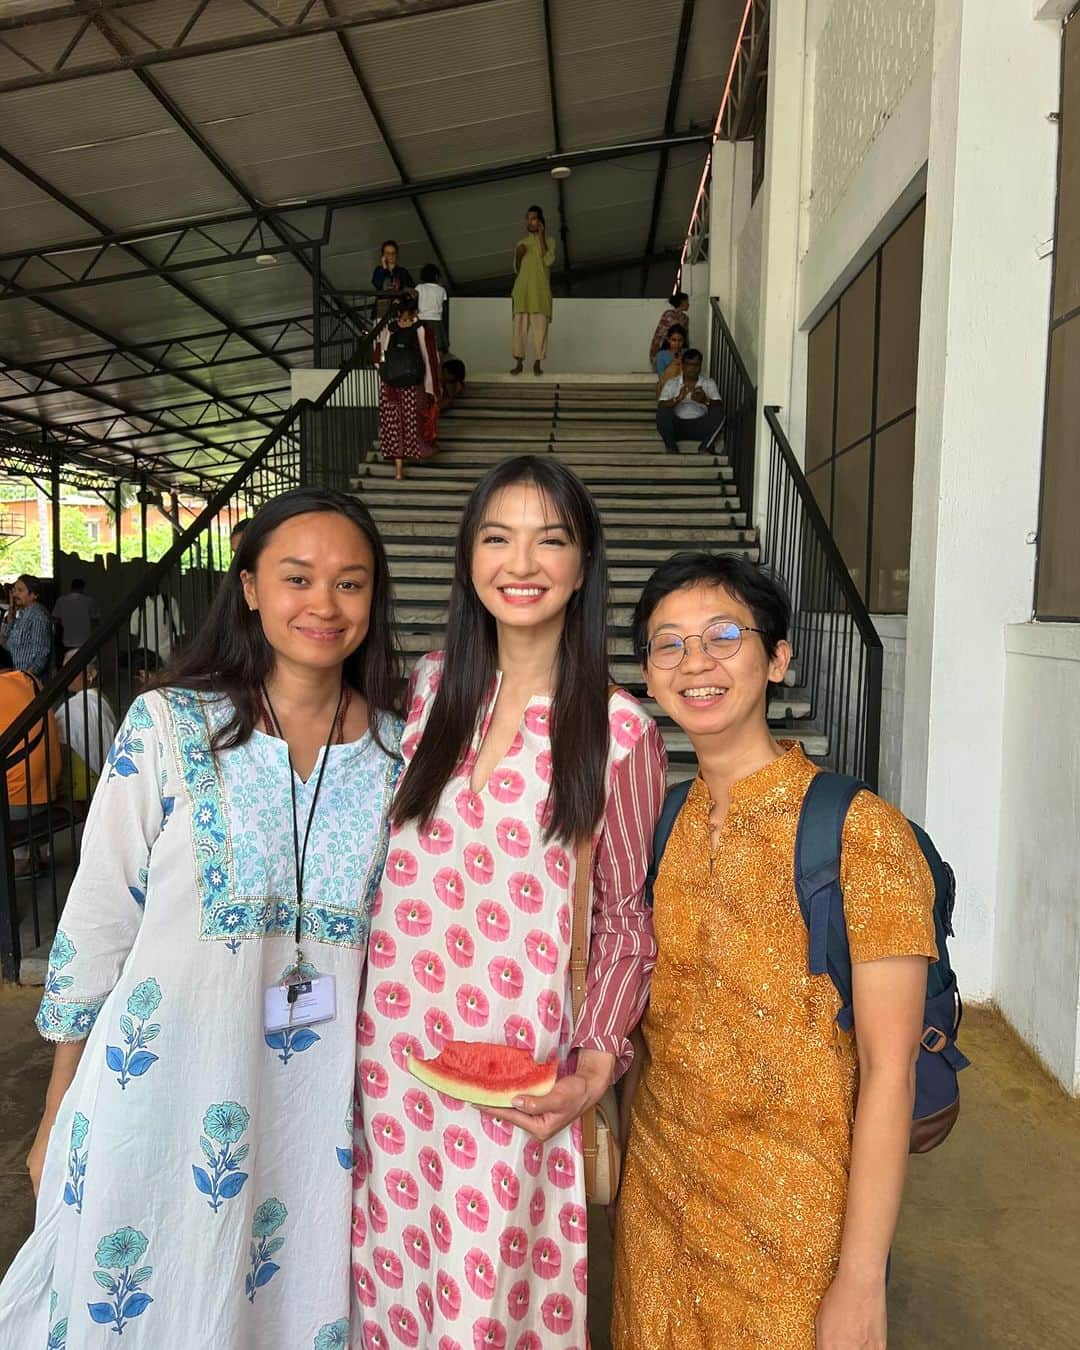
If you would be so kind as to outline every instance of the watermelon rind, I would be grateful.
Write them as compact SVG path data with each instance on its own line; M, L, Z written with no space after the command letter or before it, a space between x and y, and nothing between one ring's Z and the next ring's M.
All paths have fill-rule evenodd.
M524 1095L545 1096L555 1084L559 1060L539 1064L525 1050L476 1042L451 1042L435 1059L425 1060L414 1054L409 1057L408 1067L411 1074L426 1085L450 1098L475 1105L496 1108L511 1108L514 1100ZM475 1048L487 1062L487 1072L474 1071L470 1076L462 1068L446 1064L446 1059L459 1060Z

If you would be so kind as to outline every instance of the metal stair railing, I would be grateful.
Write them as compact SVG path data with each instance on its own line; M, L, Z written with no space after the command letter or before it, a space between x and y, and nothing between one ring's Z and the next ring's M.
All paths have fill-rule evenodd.
M753 511L753 500L757 411L757 390L733 338L717 298L711 298L711 327L709 357L709 374L718 386L725 418L720 435L720 442L732 468L741 507L747 514L748 522Z
M882 642L777 417L778 409L768 405L763 412L770 436L767 507L761 547L761 560L787 582L792 598L791 644L800 668L799 678L811 701L811 719L828 740L827 766L859 778L875 790L878 784L883 664Z
M3 980L17 980L22 952L20 923L28 924L35 948L41 945L45 920L54 930L80 855L81 832L97 776L125 772L122 753L114 752L98 700L106 697L118 724L143 683L205 619L218 584L230 564L229 536L238 519L281 491L313 482L347 491L361 456L360 422L378 396L371 348L388 315L365 335L359 351L315 399L296 401L276 428L243 463L157 563L148 564L136 584L117 602L89 639L0 735L0 970ZM64 740L76 742L83 754L57 753L55 726Z

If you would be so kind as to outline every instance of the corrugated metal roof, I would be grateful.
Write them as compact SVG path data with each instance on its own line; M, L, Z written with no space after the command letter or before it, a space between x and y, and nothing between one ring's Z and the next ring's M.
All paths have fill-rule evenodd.
M447 12L424 14L153 65L0 93L0 145L112 230L151 228L164 222L244 209L244 198L194 144L165 104L170 100L257 203L281 204L397 183L394 153L411 179L426 180L553 153L555 145L542 5L539 0L490 0ZM283 256L275 267L219 263L179 273L174 284L152 276L50 295L52 311L28 300L0 301L0 353L39 359L101 348L102 340L79 321L127 344L219 329L221 314L240 327L309 311L311 277L296 260ZM683 0L551 0L552 45L563 148L590 147L658 136L663 132ZM559 193L547 174L421 196L432 239L408 199L340 209L322 259L326 278L341 290L367 286L383 238L395 237L413 274L440 250L460 286L491 276L503 287L526 206L535 199L545 205L551 234L560 240ZM659 156L646 155L577 167L563 189L571 257L575 267L640 256L647 241ZM675 123L676 131L712 125L728 68L743 0L697 3ZM85 239L94 229L0 162L0 252ZM195 12L195 0L150 0L104 14L125 46L135 55L173 44ZM671 152L655 248L681 246L704 154L703 147ZM264 29L269 21L245 0L210 0L189 34L202 44ZM153 409L191 402L198 392L181 376L162 375L103 385L99 394ZM63 20L17 29L13 44L44 69L55 62L83 21ZM199 379L236 396L281 382L281 366L261 359L198 372ZM77 395L39 395L43 416L72 417L92 402ZM113 49L92 26L72 60L110 62ZM33 67L0 46L0 80L25 77ZM271 0L269 10L282 24L297 20L307 0ZM175 236L138 242L142 255L159 260L175 247ZM369 13L373 0L334 0L335 15ZM131 254L116 252L102 261L100 273L137 266ZM239 222L214 233L237 243L249 227ZM201 255L190 238L171 254L174 260ZM48 275L43 262L22 274L26 282ZM318 231L321 212L292 221ZM318 2L306 21L318 21L330 12ZM237 336L228 351L254 351ZM373 114L355 72L378 110ZM207 357L221 345L209 338Z

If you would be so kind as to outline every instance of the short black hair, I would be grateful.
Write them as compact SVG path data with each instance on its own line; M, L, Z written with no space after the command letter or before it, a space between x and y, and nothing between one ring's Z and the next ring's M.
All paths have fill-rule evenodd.
M427 263L420 269L420 281L424 283L437 283L440 279L441 274L439 269L434 263Z
M443 362L442 369L450 378L463 384L466 379L466 368L464 362L456 358L449 358Z
M70 589L73 592L82 592L85 588L85 580L79 576L71 580Z
M673 293L670 298L670 303L673 308L678 308L681 304L689 299L688 294L683 291L679 290Z
M384 252L388 247L392 247L396 250L400 252L400 249L397 241L393 239L388 239L383 241L380 247L380 254Z
M230 540L240 535L242 535L250 523L250 518L242 518L233 525L230 531Z
M696 359L703 362L703 356L701 350L694 348L688 348L683 351L682 356L684 365L687 361Z
M395 315L411 312L417 312L419 307L417 297L410 293L406 293L399 296L394 302L394 311Z
M632 622L632 638L637 659L644 665L649 621L661 601L674 592L700 585L719 586L749 608L766 653L771 661L780 642L786 639L791 621L791 601L785 584L773 573L741 557L704 551L684 551L674 555L657 568L646 583L635 607Z

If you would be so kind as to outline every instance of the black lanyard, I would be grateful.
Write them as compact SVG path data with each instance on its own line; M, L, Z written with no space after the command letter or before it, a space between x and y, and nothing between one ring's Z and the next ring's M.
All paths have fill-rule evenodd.
M303 953L300 946L302 930L303 904L303 881L308 845L331 746L345 694L345 686L343 682L317 776L301 848L295 774L288 743L265 687L262 690L262 696L277 735L285 742L287 751L293 828L293 845L296 893L296 912L295 935L296 952L295 975L300 980ZM289 1002L295 1001L296 985L290 981Z

